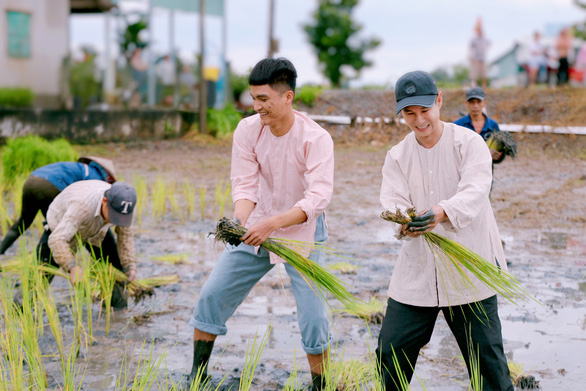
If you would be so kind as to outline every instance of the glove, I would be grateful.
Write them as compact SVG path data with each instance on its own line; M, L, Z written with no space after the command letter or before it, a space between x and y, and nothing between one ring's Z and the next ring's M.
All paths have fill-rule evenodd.
M407 223L407 225L412 232L419 232L426 231L431 223L435 222L435 215L432 209L430 209L422 215L413 217L411 222Z

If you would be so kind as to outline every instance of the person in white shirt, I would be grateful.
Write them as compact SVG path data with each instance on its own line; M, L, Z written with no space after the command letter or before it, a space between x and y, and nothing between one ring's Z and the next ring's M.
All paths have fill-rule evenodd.
M492 176L491 167L492 160L488 147L480 135L466 128L440 121L440 113L443 97L430 73L419 71L404 74L396 84L397 115L402 111L406 124L413 131L388 152L382 171L383 177L380 198L382 206L387 210L415 208L418 214L410 223L400 226L399 235L404 241L391 277L388 304L378 341L377 356L380 371L386 390L398 390L399 380L393 356L398 360L398 366L409 381L412 377L419 351L429 342L438 315L441 310L457 341L471 375L470 344L479 358L478 365L484 391L513 391L502 340L496 293L471 274L467 274L475 289L471 291L458 281L445 281L441 277L452 271L437 261L421 235L432 231L460 243L490 262L498 264L503 270L507 268L499 233L489 199Z

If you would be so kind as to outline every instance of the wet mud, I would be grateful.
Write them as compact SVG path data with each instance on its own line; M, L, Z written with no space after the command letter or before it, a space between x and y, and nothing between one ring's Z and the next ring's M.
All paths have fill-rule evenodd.
M518 160L507 159L495 168L495 181L492 198L510 270L540 303L499 301L505 352L510 360L523 365L525 372L538 380L544 391L582 390L586 381L584 354L586 346L586 184L586 161L575 154L550 155L527 149L520 143ZM115 390L121 371L131 374L126 384L131 384L140 355L165 355L166 372L159 380L179 382L191 369L193 329L188 325L197 296L224 247L208 236L219 216L183 222L169 214L157 223L147 216L136 230L139 277L179 274L180 283L156 289L154 296L113 314L110 334L105 336L103 319L97 325L95 343L82 349L78 363L86 366L82 390ZM351 285L353 294L367 301L373 295L384 302L395 260L401 244L394 236L394 225L379 218L382 211L379 202L382 164L390 143L386 140L352 146L348 141L336 145L335 192L327 214L331 247L348 253L359 267L355 275L332 272ZM249 344L272 328L253 383L252 390L281 390L296 366L300 386L308 387L310 383L307 363L297 323L295 302L284 268L275 268L262 279L228 322L228 335L218 337L212 357L210 372L216 383L226 376L223 389L236 389ZM229 181L230 143L210 144L184 140L102 147L86 147L90 153L105 155L115 160L123 178L130 182L135 174L154 182L158 175L212 188L219 181ZM430 391L468 389L468 377L461 355L445 321L440 314L430 343L424 348L416 365L416 374ZM358 318L332 313L333 359L370 361L381 325L366 323ZM183 263L174 265L154 260L158 255L187 254ZM63 304L66 300L67 284L56 278L52 287ZM59 374L58 361L47 367L50 373ZM62 322L71 322L70 315L63 309ZM327 257L325 265L341 261L333 257ZM48 335L43 346L50 351L51 340ZM340 304L332 300L331 306L336 309ZM421 389L414 379L412 388Z

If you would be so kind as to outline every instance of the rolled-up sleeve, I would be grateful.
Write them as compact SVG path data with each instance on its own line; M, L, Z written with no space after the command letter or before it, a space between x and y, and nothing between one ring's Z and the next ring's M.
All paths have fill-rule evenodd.
M489 200L489 194L492 180L491 157L488 147L481 137L474 137L471 141L459 145L461 158L460 167L461 174L456 194L452 197L439 203L446 213L453 229L456 232L468 226L474 219Z
M249 141L244 122L241 121L235 131L233 140L231 172L232 190L232 195L233 203L244 198L258 204L259 178L259 165L252 145Z
M322 133L314 142L307 142L305 150L306 158L306 165L307 169L304 174L304 178L307 184L307 188L304 192L304 198L298 201L294 206L301 208L305 213L307 217L306 222L313 221L323 213L331 200L334 182L334 151L333 142L329 134Z

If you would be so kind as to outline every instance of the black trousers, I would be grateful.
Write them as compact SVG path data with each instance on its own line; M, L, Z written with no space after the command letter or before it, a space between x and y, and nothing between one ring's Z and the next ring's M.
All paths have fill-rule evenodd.
M8 230L0 245L0 254L4 254L7 249L18 239L18 237L28 229L34 220L39 210L45 218L50 204L60 192L55 186L45 179L31 175L26 180L23 186L21 210L21 215Z
M376 351L379 369L386 390L401 390L393 360L393 354L398 361L400 370L405 374L407 381L411 380L420 350L430 341L438 314L442 311L451 330L456 339L467 366L469 375L471 374L470 357L470 341L472 341L475 357L479 357L480 374L482 378L482 391L514 391L503 346L500 320L498 316L497 297L493 296L480 302L484 312L478 309L476 304L450 307L421 307L406 305L389 298L386 313L379 337Z
M87 243L85 245L87 250L94 254L97 260L101 259L112 264L117 269L124 272L118 252L117 244L113 234L109 229L102 243L101 247L93 246ZM45 230L39 241L37 248L37 252L39 261L50 264L58 268L59 266L52 257L52 254L48 244L48 239L51 232L49 229L45 229ZM51 281L54 275L47 275L48 280Z

